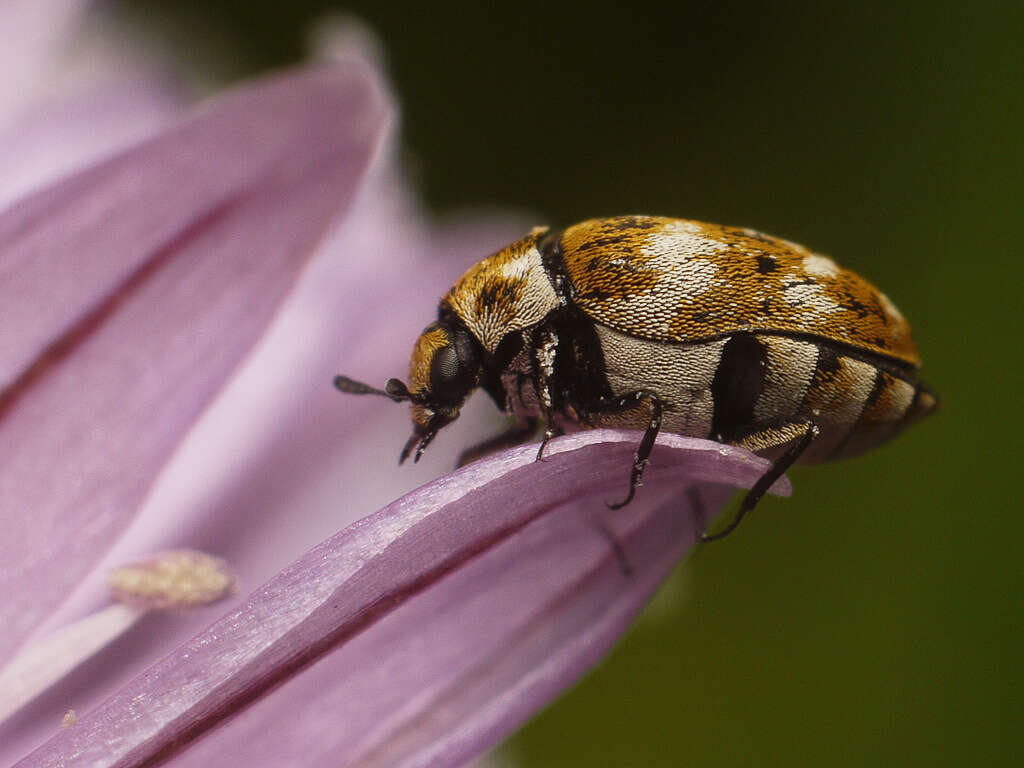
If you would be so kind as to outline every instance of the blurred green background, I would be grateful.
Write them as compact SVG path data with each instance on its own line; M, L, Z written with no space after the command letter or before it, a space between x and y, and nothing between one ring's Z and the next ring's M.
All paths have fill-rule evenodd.
M884 288L912 321L926 363L924 376L943 397L944 410L893 444L856 461L791 472L797 490L792 500L767 499L732 538L696 552L610 658L506 745L506 754L526 766L1021 765L1024 700L1021 543L1024 530L1018 468L1022 421L1020 211L1023 200L1024 3L684 3L611 6L519 2L511 4L219 0L188 4L165 0L121 0L117 10L171 45L191 73L227 80L301 59L312 22L331 9L360 17L380 36L404 115L404 136L412 175L429 206L438 213L481 204L534 211L552 223L626 212L666 214L755 227L826 251Z

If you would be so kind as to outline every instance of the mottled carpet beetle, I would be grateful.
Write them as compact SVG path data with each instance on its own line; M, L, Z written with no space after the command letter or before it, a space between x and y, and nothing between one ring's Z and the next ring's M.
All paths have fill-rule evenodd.
M340 375L334 385L343 392L381 395L411 404L413 432L401 453L400 463L414 452L417 461L439 430L457 418L467 397L480 386L515 420L509 430L463 453L464 460L530 439L542 420L545 428L538 458L548 440L568 429L610 427L643 429L624 500L610 507L619 508L633 499L659 429L741 446L772 460L774 464L747 494L736 516L723 531L702 536L705 541L726 536L794 461L815 462L854 456L887 440L936 408L936 396L915 377L920 361L907 322L892 302L866 280L800 245L747 229L648 215L587 220L557 233L543 227L472 266L440 300L438 319L424 329L412 353L408 385L390 378L382 391Z

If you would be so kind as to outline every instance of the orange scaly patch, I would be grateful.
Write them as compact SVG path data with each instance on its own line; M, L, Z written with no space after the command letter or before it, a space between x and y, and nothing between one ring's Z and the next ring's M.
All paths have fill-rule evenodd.
M472 266L442 299L442 305L455 313L477 337L487 351L492 352L506 335L538 324L559 302L545 271L537 244L547 229L537 229L529 235Z
M564 263L576 291L575 303L593 319L636 337L662 341L692 342L743 331L807 334L883 355L917 366L920 362L906 322L889 300L868 281L798 244L749 230L670 218L635 216L586 221L567 229L561 239Z
M417 341L410 359L410 370L409 374L411 390L418 395L429 389L431 364L437 352L449 343L449 336L444 329L437 327L432 328L428 327L421 335Z

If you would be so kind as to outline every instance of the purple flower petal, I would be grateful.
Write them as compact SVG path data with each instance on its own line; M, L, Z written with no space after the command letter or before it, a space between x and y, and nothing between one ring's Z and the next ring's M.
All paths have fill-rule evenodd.
M602 502L622 494L638 434L592 430L553 441L544 462L535 463L536 446L528 445L476 463L424 487L333 536L253 593L246 603L150 669L99 708L60 733L18 765L127 765L175 755L177 764L330 765L456 765L492 745L567 686L611 646L650 593L695 540L697 507L716 510L735 485L749 487L765 470L767 463L741 450L673 435L662 435L636 502L613 514Z
M8 125L0 127L0 209L32 190L82 168L155 133L181 113L180 101L165 84L155 78L127 77L111 78L99 86L89 87L33 107Z
M324 244L254 350L178 449L128 530L61 606L33 635L33 640L102 608L107 603L106 571L163 548L202 547L227 559L247 591L271 578L276 572L340 528L452 468L460 449L501 428L500 414L482 393L418 465L398 468L396 458L409 428L408 409L382 399L343 397L330 384L339 369L377 381L405 371L411 342L436 308L437 298L468 264L520 235L529 225L506 217L461 221L441 232L431 229L405 197L386 155L366 181L338 231ZM0 728L0 766L42 744L69 705L81 712L88 711L244 598L244 592L225 605L148 619L68 680L61 682Z
M80 169L153 134L182 113L184 95L150 48L144 51L112 33L101 23L76 24L86 3L79 0L10 0L0 4L0 29L4 30L6 45L0 47L0 169L0 209L35 188ZM31 98L19 100L19 91Z
M0 660L5 659L103 555L134 515L153 478L192 423L257 340L336 214L349 202L382 137L389 111L374 76L364 65L351 61L347 66L267 80L222 97L192 119L122 155L30 197L0 215L0 300L5 312L0 339L0 518L6 534L0 542L1 623Z
M3 32L3 43L0 47L0 124L21 110L25 103L34 100L43 86L42 80L53 73L54 67L88 0L5 0L0 6L0 28Z
M408 409L383 400L344 398L330 384L339 369L379 382L406 369L411 342L436 310L437 298L470 263L521 235L533 223L502 216L461 218L440 228L430 226L406 191L387 151L379 154L340 226L322 245L260 341L176 451L128 529L59 608L34 631L31 643L107 605L106 571L155 551L173 548L203 548L227 559L247 592L349 522L362 517L430 479L451 470L460 449L501 428L501 417L482 392L418 465L398 468L395 460L409 428ZM0 726L0 765L7 765L44 742L69 706L87 712L244 598L244 592L223 605L163 616L151 616Z

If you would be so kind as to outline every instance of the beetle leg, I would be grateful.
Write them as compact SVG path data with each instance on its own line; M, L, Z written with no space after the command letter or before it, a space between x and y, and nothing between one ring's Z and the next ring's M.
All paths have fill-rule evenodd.
M647 463L661 425L663 409L663 402L656 394L643 390L637 390L613 401L611 407L607 408L607 412L629 411L645 399L651 403L651 418L639 445L634 455L634 462L631 474L628 493L623 501L616 503L607 503L608 507L613 510L621 509L633 499L636 489L641 483L642 475Z
M543 461L543 452L550 440L564 434L564 430L557 426L553 425L553 421L548 420L543 437L537 452L536 461ZM550 414L547 415L550 419Z
M537 454L536 461L543 461L543 452L549 441L564 432L555 423L554 413L555 409L551 383L554 376L554 367L558 343L558 334L552 328L542 328L529 343L534 352L532 360L531 373L540 409L545 423L545 432Z
M723 538L736 529L745 515L754 508L767 491L797 460L820 433L819 427L813 423L807 423L799 438L783 453L754 485L746 495L743 500L738 511L733 519L723 530L713 534L702 533L699 539L703 542L709 542Z
M458 457L457 467L461 467L477 459L499 450L521 444L529 439L536 431L538 419L534 418L518 418L505 431L472 446L463 451Z

